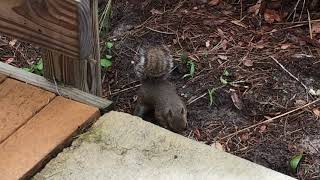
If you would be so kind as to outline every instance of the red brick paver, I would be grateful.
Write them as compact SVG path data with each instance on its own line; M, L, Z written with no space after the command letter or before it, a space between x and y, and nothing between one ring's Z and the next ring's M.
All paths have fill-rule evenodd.
M52 152L54 152L62 147L66 140L70 140L73 134L77 131L78 127L98 118L100 114L98 109L93 107L57 96L53 100L37 114L22 127L13 134L0 145L0 180L12 180L29 177L31 175L42 166L50 156Z
M7 76L2 74L0 74L0 83L1 83L5 80Z
M0 84L0 144L7 138L15 131L25 123L35 114L40 110L46 105L55 97L55 94L45 91L41 89L13 79L8 78Z

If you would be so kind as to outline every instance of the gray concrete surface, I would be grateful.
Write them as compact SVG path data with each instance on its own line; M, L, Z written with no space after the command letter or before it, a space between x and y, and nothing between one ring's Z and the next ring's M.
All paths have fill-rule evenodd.
M137 180L157 179L161 180L172 179L180 179L187 180L191 179L230 180L288 180L292 178L250 162L222 151L176 134L135 117L128 114L116 112L110 112L99 119L90 130L74 141L71 147L67 148L54 159L50 161L44 169L32 179L37 180L49 179L60 180L120 180L124 179L128 180L132 179Z

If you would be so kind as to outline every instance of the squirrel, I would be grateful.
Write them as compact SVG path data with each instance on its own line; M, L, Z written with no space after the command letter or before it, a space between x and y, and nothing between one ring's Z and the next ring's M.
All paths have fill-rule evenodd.
M144 119L147 115L151 113L159 125L174 132L180 133L187 127L187 111L186 106L182 100L178 95L174 84L170 83L168 79L173 65L172 57L168 48L164 45L158 45L156 46L150 46L147 48L139 48L138 53L135 57L135 61L139 62L135 65L134 69L136 76L140 79L141 83L140 90L139 88L137 103L133 114Z

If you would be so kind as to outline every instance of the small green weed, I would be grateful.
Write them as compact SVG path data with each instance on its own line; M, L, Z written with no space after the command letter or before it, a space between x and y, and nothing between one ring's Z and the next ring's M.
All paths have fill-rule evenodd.
M195 71L195 63L190 59L186 53L183 53L181 56L181 60L185 62L189 69L189 73L184 75L183 78L189 77L193 78Z
M106 45L107 50L108 49L112 49L113 45L113 43L111 42L107 42Z
M106 69L112 66L112 56L108 54L110 54L112 53L111 49L112 51L113 43L111 42L106 42L105 45L106 48L108 52L109 53L105 56L106 57L100 60L100 64L102 68Z
M100 66L101 64L101 67L106 69L107 68L112 66L112 62L111 59L103 58L105 59L101 59Z
M37 61L38 62L34 64L29 68L22 68L23 70L39 75L43 76L43 62L42 58L38 58Z
M209 106L212 106L216 97L216 90L217 90L224 87L229 84L233 82L228 82L226 79L226 77L229 77L230 75L229 71L225 70L224 70L223 74L220 77L220 81L222 84L221 86L212 88L213 89L208 89L209 102Z
M291 160L290 161L290 167L293 172L297 172L297 169L299 165L303 158L303 154L301 154L293 156Z
M230 75L229 71L225 70L224 71L222 76L220 76L220 82L225 85L229 84L229 82L223 77L229 77Z
M209 106L213 106L212 105L216 96L215 91L217 89L214 88L210 89L212 90L208 89L209 101Z

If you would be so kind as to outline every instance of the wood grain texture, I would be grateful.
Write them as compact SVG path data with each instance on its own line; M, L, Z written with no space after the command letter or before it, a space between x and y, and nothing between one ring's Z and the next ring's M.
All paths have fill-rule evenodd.
M78 3L69 1L57 0L9 0L11 1L1 0L0 3L0 32L7 35L11 36L30 42L34 43L65 54L74 58L79 59L80 50L79 47L79 42L78 11Z
M32 73L27 72L23 70L4 63L0 62L0 73L21 81L31 84L35 86L40 87L46 90L71 99L96 107L100 109L102 113L106 112L112 108L112 102L106 99L99 97L93 95L82 91L78 89L66 86L58 85L54 83L50 82L45 78Z
M67 55L47 49L43 49L44 69L44 76L49 79L59 82L64 82L64 84L71 85L81 90L98 96L102 96L101 77L101 72L100 65L98 25L97 8L97 1L93 0L82 0L77 5L78 20L79 42L80 56L78 61ZM72 1L70 0L64 2L72 3ZM63 1L61 0L56 3Z
M98 5L96 0L9 0L11 1L0 0L0 33L8 35L26 41L43 46L44 73L44 77L54 82L61 82L79 89L85 92L100 96L102 95L99 47L98 21L97 13Z

